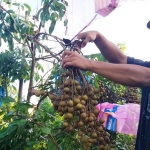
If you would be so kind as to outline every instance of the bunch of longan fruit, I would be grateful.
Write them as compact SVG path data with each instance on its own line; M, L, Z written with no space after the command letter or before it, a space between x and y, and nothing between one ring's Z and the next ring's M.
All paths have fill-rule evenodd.
M103 85L99 83L100 86L99 89L96 88L92 85L88 83L85 77L81 71L82 70L80 70L76 68L68 68L70 69L65 69L64 71L56 81L57 83L57 88L54 90L58 92L46 92L43 90L37 90L33 89L30 91L31 95L42 96L48 95L48 96L53 104L54 108L58 113L61 116L63 116L64 120L62 124L62 128L67 132L74 133L76 134L79 141L83 146L84 150L90 150L91 147L96 147L96 149L101 150L108 150L115 146L115 141L111 139L110 135L106 130L103 124L104 124L105 120L103 118L99 118L98 116L100 112L95 106L100 102L103 102L109 98L110 93L107 92L109 92Z
M86 81L86 79L80 70L75 68L73 69L67 69L63 72L61 76L61 80L59 82L58 91L60 91L56 94L52 93L49 93L49 97L51 100L55 109L59 114L59 115L64 117L64 121L62 125L62 126L66 131L67 132L71 132L76 133L79 140L83 146L85 150L89 150L91 146L95 146L98 148L96 149L104 150L108 150L112 147L114 147L114 141L111 141L110 136L110 135L105 129L103 125L105 121L103 118L97 119L99 114L100 109L99 111L95 106L98 104L98 100L100 96L100 91Z

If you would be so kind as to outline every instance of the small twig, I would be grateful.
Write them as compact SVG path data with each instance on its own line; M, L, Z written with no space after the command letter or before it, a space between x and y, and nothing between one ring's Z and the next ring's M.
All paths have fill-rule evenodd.
M2 6L0 4L0 8L5 11L5 12L11 16L9 12Z
M53 137L55 137L60 136L58 135L63 134L68 130L66 128L62 130Z
M48 93L47 93L42 97L41 98L38 103L37 106L37 108L38 110L41 103L48 95Z
M39 109L40 111L45 112L48 116L53 118L57 120L58 119L59 121L59 119L52 115L46 112L40 108Z
M27 38L26 37L26 42L31 53L31 55L33 55L33 53L31 47ZM33 57L34 56L32 56L32 57Z
M58 149L59 150L61 150L60 146L59 146L54 138L51 134L48 134L49 137L53 142Z
M68 138L70 138L80 145L82 144L76 139L72 137L72 136L65 132L66 135L70 137Z
M42 80L48 73L49 72L53 69L52 68L49 70L43 75ZM31 88L33 88L38 86L40 81L33 87ZM45 84L43 85L46 85L46 81Z
M62 60L55 56L57 55L53 53L48 49L50 48L48 48L39 42L38 40L34 39L34 41L38 44L48 52L55 58L59 61L60 61Z
M42 61L44 61L48 62L53 63L53 62L45 59Z
M86 87L87 83L87 82L81 70L79 69L77 69L78 72L80 76L81 77L85 87Z
M41 127L43 127L43 125L38 122L35 122L30 120L30 124L31 123L35 124Z
M64 46L66 45L63 44L63 40L57 37L58 36L51 35L47 33L41 32L42 33L38 33L32 38L34 39L38 36L42 35L42 34L53 37L56 41L60 43Z
M50 134L48 134L48 137L51 139L58 149L59 150L60 150L60 148L53 136ZM43 127L43 125L37 122L31 121L30 122L37 125L41 127Z
M52 58L52 56L51 55L47 55L42 57L36 58L34 59L36 60L42 60Z
M35 63L36 65L35 56L35 51L33 46L34 46L32 42L31 43L31 48L28 41L28 39L26 39L27 43L31 53L32 57L32 63L31 68L30 79L28 91L27 97L27 101L30 101L30 97L31 97L29 90L32 88L33 84L34 80L33 82L34 75Z

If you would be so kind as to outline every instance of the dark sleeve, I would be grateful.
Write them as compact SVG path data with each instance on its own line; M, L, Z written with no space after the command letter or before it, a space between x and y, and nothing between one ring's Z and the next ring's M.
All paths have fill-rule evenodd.
M132 57L127 57L127 64L133 64L142 66L150 68L150 61L143 61L139 59L136 59Z

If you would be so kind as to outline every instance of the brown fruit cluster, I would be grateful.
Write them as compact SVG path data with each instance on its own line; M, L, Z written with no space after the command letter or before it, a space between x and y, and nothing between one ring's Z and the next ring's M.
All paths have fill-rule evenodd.
M127 87L127 89L123 97L126 99L127 103L135 103L140 104L140 99L141 97L137 87Z
M99 101L100 103L105 102L116 103L119 99L117 95L106 86L100 81L97 83L99 83L100 91L99 89L100 93Z
M59 115L64 117L64 121L62 125L63 128L68 132L73 132L77 134L78 138L83 146L85 150L89 150L92 145L96 146L98 148L96 149L105 150L109 150L111 146L113 148L114 144L110 139L110 135L105 129L103 125L105 121L103 118L97 119L99 112L99 110L95 107L98 103L98 98L100 97L100 93L98 89L97 89L93 86L87 83L82 73L77 69L67 69L62 75L62 80L58 88L60 94L55 94L50 93L49 96L53 104L55 109L59 114ZM81 79L79 83L79 80L76 79Z
M32 90L29 91L31 96L34 95L38 97L45 95L47 93L43 90L30 89Z

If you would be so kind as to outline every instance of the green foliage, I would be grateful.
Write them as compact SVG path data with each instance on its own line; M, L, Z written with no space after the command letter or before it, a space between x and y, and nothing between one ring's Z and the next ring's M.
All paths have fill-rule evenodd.
M127 135L121 134L117 134L116 143L116 148L120 150L134 150L135 149L135 145L136 137L133 135Z
M43 4L43 8L42 8L38 11L36 17L38 21L39 19L39 15L40 17L42 27L44 27L46 22L49 20L51 21L49 28L49 33L51 34L54 30L56 23L56 21L61 20L62 20L63 16L64 17L66 9L67 3L66 1L62 2L58 0L54 0L49 2L48 0L44 0ZM64 26L68 25L67 24L67 19L65 19L65 23Z
M0 64L4 64L0 66L0 73L2 77L4 77L9 78L11 82L13 82L18 79L30 80L29 79L29 72L30 68L27 62L25 57L18 54L20 53L16 50L17 51L11 51L13 52L8 51L2 52L0 55Z
M65 17L66 6L69 4L65 1L55 0L50 1L46 0L42 1L42 6L31 19L31 15L32 9L28 4L24 3L22 4L8 0L2 0L9 6L8 10L4 9L0 9L0 47L2 48L2 43L8 44L8 50L0 53L0 79L1 85L7 82L7 86L17 80L29 81L31 83L32 79L37 82L41 82L35 88L53 92L62 80L60 75L64 71L57 62L52 61L52 68L46 81L41 77L39 72L44 72L43 64L38 62L39 58L37 58L39 53L41 58L43 55L43 49L48 50L47 54L53 49L35 42L36 38L38 41L46 39L48 42L48 35L53 33L58 20L64 19L64 26L67 26L68 21ZM30 101L18 102L12 97L8 95L2 99L2 105L0 108L0 149L5 150L9 149L12 150L55 150L59 149L66 150L84 150L76 135L65 131L62 127L63 117L59 116L54 109L52 104L47 97L44 97L38 108L32 104L30 104ZM88 82L98 88L99 88L98 80L100 81L118 95L119 94L125 91L126 87L114 83L89 71L84 73ZM135 137L118 134L117 137L117 141L116 145L118 149L130 149L134 145ZM38 35L40 28L44 28L46 24L50 22L48 33L44 34L41 40ZM96 60L106 61L101 54L95 54L85 57ZM124 44L119 43L118 46L123 50L126 48ZM30 88L34 88L32 83ZM92 150L96 149L92 146ZM18 88L14 87L15 91ZM20 11L23 15L20 15Z
M57 134L61 130L60 126L62 121L62 118L58 116L55 112L51 103L47 100L45 100L41 105L39 109L37 110L33 105L26 103L19 103L13 102L13 106L12 104L8 112L5 111L5 107L6 103L11 104L8 101L4 103L0 109L1 115L3 114L2 118L3 122L1 121L1 126L0 131L1 129L0 136L0 149L13 149L18 150L21 148L25 150L30 150L35 149L39 150L41 149L45 150L53 148L58 150L58 146L57 143L54 143L54 134ZM44 110L42 109L45 108ZM30 114L29 112L30 109Z

